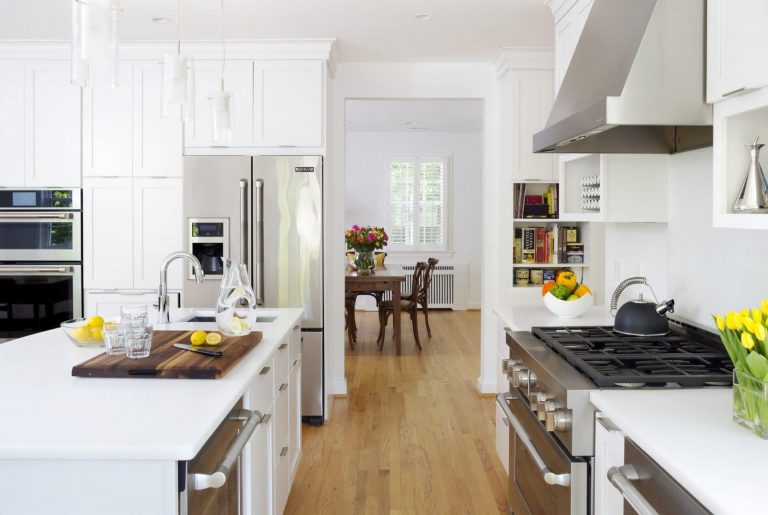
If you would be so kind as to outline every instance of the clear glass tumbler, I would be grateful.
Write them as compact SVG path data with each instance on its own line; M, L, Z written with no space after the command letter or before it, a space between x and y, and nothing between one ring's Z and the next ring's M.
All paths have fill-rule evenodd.
M132 331L139 332L149 325L149 319L147 305L143 304L136 304L134 305L122 306L120 311L121 315L121 326L123 326L125 331Z
M150 355L153 331L153 327L148 325L139 331L135 330L130 331L125 338L125 353L128 358L145 358Z
M120 330L120 321L105 321L102 330L107 355L124 355L125 353L124 337Z

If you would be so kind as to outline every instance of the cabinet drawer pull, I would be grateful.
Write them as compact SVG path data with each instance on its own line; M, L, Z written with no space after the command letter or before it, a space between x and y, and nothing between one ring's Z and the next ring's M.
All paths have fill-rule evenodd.
M266 375L271 369L271 367L267 367L269 366L262 368L260 372L259 371L259 375Z
M286 447L283 447L281 451L280 456L283 457L287 455L289 449L286 445Z
M272 416L271 414L267 414L263 415L260 422L261 424L265 424L269 422Z
M288 344L287 343L283 343L277 348L280 350L285 350L288 346Z
M741 87L739 88L738 88L728 92L722 94L721 97L726 97L745 91L746 89L745 87Z
M287 389L288 385L287 383L284 383L279 387L279 391L283 391Z

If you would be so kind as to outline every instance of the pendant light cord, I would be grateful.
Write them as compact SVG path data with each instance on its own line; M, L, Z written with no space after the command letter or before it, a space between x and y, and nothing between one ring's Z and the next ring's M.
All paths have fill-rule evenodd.
M220 0L221 12L221 23L222 45L222 55L221 78L221 91L224 92L224 78L226 59L226 24L225 19L224 0Z
M181 0L177 0L176 13L176 25L177 47L177 54L181 56L181 50L180 27L180 18L181 4Z

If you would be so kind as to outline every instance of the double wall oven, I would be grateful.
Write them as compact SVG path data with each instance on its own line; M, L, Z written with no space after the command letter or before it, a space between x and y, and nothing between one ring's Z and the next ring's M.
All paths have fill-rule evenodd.
M65 320L82 316L82 195L80 189L65 188L49 189L19 189L0 189L0 342L56 327Z

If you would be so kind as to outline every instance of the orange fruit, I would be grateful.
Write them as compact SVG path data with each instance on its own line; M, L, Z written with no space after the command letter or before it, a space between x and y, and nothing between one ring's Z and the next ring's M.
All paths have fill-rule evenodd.
M544 284L541 291L542 291L542 296L544 296L550 291L552 287L554 287L556 283L555 281L548 281L544 283Z

